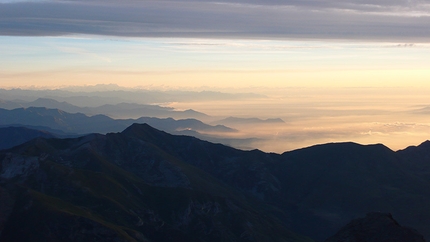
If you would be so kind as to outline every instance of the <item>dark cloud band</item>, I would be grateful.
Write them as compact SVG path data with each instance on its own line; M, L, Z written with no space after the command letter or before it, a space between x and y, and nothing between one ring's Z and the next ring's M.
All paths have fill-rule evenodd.
M346 39L369 40L427 42L430 38L430 17L424 12L416 12L408 10L414 6L398 5L382 1L371 4L364 4L346 1L339 4L329 1L322 3L318 1L302 1L298 3L278 0L264 3L254 0L251 4L239 1L234 3L219 2L149 1L131 1L126 3L106 2L81 2L77 1L61 2L27 2L0 4L0 35L47 36L82 34L120 36L149 37L184 37L219 38L248 38L271 39L275 38ZM382 11L387 10L397 9L397 12Z

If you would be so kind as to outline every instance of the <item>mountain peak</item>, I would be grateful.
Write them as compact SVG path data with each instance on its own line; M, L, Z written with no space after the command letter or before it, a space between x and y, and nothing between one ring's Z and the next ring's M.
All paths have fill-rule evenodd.
M425 141L418 146L419 147L426 148L430 148L430 140L427 140Z
M302 152L309 152L311 149L312 151L311 153L329 154L334 153L338 154L342 153L347 154L353 154L357 152L367 152L371 151L376 152L383 151L388 152L392 152L392 150L382 144L376 144L364 145L353 142L334 142L332 143L320 144L291 151L286 152L283 154Z
M133 124L126 128L122 133L127 133L131 131L142 130L155 130L155 129L151 127L151 126L146 123L133 123Z
M415 230L402 226L394 219L390 213L371 212L367 214L365 218L356 219L352 221L344 227L335 235L325 241L325 242L344 241L365 241L369 242L390 241L400 241L423 242L425 241L422 235L418 234Z
M402 150L399 150L399 152L406 152L419 150L422 151L430 150L430 140L427 140L418 145L417 146L413 145L409 146Z
M156 140L160 138L160 135L166 136L167 135L171 135L167 133L154 128L146 123L133 123L133 124L120 133L124 135L139 138L145 140Z

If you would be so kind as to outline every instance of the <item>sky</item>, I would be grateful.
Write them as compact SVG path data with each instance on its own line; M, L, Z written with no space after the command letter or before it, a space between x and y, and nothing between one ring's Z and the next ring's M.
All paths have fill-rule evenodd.
M27 36L1 36L0 41L0 75L2 87L19 87L32 86L53 88L71 85L89 85L113 83L128 87L215 88L288 87L302 86L319 87L333 86L352 87L429 86L430 68L428 68L430 53L430 44L422 43L408 45L385 42L338 42L319 40L262 40L158 38L122 38L102 36L88 37L52 36L39 37Z
M394 136L387 136L386 124L412 123L422 125L416 132L408 126L407 132L397 132L395 138L403 136L416 138L407 142L417 142L428 135L426 117L411 115L405 111L428 105L426 97L430 92L430 1L424 0L263 0L127 0L123 1L73 0L0 0L0 88L52 88L113 83L120 86L153 89L219 90L227 92L258 92L269 96L271 101L242 103L187 103L167 104L181 109L194 108L216 115L231 115L275 117L280 116L287 120L295 120L286 136L316 127L315 137L328 132L346 134L340 137L329 136L321 141L357 140L367 143L389 142ZM374 138L362 139L362 134L370 134L369 124L382 123L373 134L385 133ZM306 105L295 119L293 107ZM361 110L361 115L347 113L348 110ZM345 110L334 117L332 110ZM396 149L407 144L396 141ZM352 124L341 131L342 124ZM318 141L309 139L305 145ZM382 116L372 115L378 110Z
M344 1L330 0L216 0L127 0L123 1L107 0L102 1L96 0L36 0L28 1L2 0L0 32L4 35L31 36L58 36L70 34L81 34L135 37L174 37L217 38L251 38L274 39L278 38L379 40L399 42L427 42L430 31L429 24L430 3L425 0L348 0Z
M43 87L108 83L114 83L126 86L141 86L183 88L208 87L215 88L224 87L252 87L267 86L274 87L297 86L427 86L430 29L430 1L418 0L371 1L363 0L338 1L332 0L308 0L304 1L278 0L197 0L127 0L123 1L69 0L0 0L0 87L34 86Z

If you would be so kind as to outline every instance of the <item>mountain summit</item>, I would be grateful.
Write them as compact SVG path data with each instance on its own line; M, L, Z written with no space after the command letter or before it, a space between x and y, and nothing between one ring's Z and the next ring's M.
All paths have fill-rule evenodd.
M94 134L72 139L47 139L39 138L4 152L0 154L0 241L171 241L311 241L289 231L280 221L273 216L265 213L264 206L258 200L244 195L203 170L189 164L165 150L162 145L176 139L182 139L190 145L200 140L189 137L173 136L145 125L134 124L121 133L112 133L105 135Z

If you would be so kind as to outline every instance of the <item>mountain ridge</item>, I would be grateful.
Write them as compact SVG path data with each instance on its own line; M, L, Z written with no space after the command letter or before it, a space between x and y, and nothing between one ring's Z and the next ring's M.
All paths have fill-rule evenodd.
M180 193L189 194L189 188L219 196L234 196L241 205L243 201L259 214L265 214L279 226L309 237L317 241L323 241L353 219L361 217L370 211L379 211L392 213L402 224L415 228L429 238L426 228L430 225L425 221L430 221L430 210L424 205L430 202L430 184L425 173L419 173L402 152L395 152L381 144L371 145L362 145L350 142L318 145L280 154L262 152L258 150L244 151L198 139L194 137L173 135L156 129L146 124L133 124L120 133L96 134L70 139L54 139L46 140L41 138L5 151L0 152L1 168L0 177L17 171L19 176L31 171L39 161L46 160L50 165L59 166L66 172L74 167L96 174L112 171L118 166L133 177L138 177L141 183L168 190L174 194ZM20 165L19 169L3 170L7 161L7 154L11 154ZM430 154L430 149L426 149L428 142L424 142L422 154ZM234 208L225 201L220 203L228 207ZM426 163L421 160L416 160L417 164ZM140 193L134 187L135 193Z
M126 135L130 131L147 136L152 133L157 137L167 133L142 125L134 125L123 133L95 134L69 139L47 139L39 138L0 153L0 191L11 197L13 209L6 218L1 216L0 221L6 221L0 235L0 240L27 240L31 238L35 241L55 238L68 241L95 239L99 241L185 241L217 241L222 240L245 241L311 241L288 231L276 218L265 214L254 198L246 198L231 187L224 184L211 175L172 156L156 145L147 140L140 139L136 136ZM39 225L31 225L36 217ZM28 232L24 233L17 232L17 228ZM68 226L73 229L65 231ZM41 213L46 215L39 218Z
M114 118L139 118L143 116L158 117L166 118L170 117L175 118L185 118L206 119L210 117L203 113L190 109L183 111L174 110L174 108L164 107L157 105L130 103L123 102L115 104L106 104L94 107L83 107L74 105L64 101L61 102L51 98L38 98L35 100L30 102L22 101L11 101L1 100L0 104L0 108L8 109L9 110L19 108L42 107L50 109L59 109L69 113L80 113L91 116L101 114Z
M46 126L54 129L58 129L70 133L78 133L82 134L89 133L98 133L119 132L135 122L147 122L159 128L172 132L179 132L183 129L189 129L197 131L220 132L236 132L236 130L220 125L212 126L195 119L185 119L175 120L171 118L162 119L158 118L144 117L137 119L113 119L105 115L100 114L91 116L88 116L82 113L78 113L72 114L59 109L51 109L43 107L30 107L28 108L19 108L11 110L0 109L0 125L8 125L15 124L38 126Z

